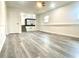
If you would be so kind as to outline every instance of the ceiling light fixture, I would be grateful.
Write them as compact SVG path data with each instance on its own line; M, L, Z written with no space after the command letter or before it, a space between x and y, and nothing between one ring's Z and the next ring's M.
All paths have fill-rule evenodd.
M37 3L37 7L40 8L44 7L46 4L44 1L38 1Z
M38 3L37 1L37 6L38 8L42 8L42 5L40 1Z

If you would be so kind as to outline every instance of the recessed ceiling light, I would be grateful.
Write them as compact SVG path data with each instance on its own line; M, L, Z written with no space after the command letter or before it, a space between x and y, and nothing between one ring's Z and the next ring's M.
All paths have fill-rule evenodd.
M56 4L55 3L51 3L50 6L51 8L55 8L56 6Z

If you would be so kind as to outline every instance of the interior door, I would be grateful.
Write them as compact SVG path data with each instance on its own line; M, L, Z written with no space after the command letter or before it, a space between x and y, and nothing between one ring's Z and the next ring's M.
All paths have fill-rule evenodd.
M11 9L9 12L8 16L9 14L8 19L9 17L9 33L21 33L21 27L20 23L21 21L19 12L16 10Z

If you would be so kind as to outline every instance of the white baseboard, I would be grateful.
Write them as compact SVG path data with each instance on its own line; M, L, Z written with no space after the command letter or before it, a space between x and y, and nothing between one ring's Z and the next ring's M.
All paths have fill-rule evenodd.
M79 36L74 35L70 34L62 33L55 33L55 34L67 36L77 38L79 38Z
M55 34L67 36L77 38L79 38L79 36L70 34L63 33L51 32L45 31L41 31L44 32Z

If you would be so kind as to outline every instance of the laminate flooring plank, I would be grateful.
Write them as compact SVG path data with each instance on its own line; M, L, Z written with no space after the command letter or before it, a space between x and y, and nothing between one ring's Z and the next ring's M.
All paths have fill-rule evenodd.
M26 32L18 34L18 33L11 34L7 35L7 37L2 49L0 53L0 58L79 58L79 38L77 38L66 36L54 34L47 33L39 31L35 31L33 32Z

